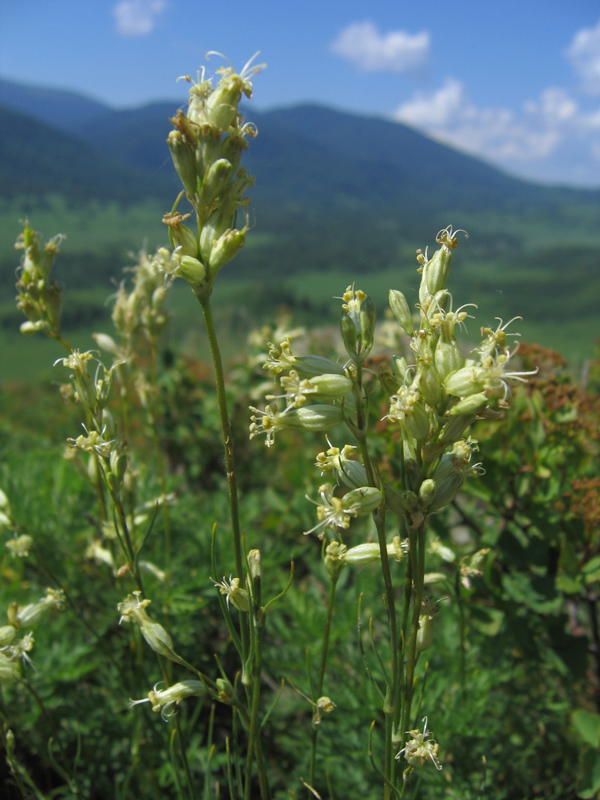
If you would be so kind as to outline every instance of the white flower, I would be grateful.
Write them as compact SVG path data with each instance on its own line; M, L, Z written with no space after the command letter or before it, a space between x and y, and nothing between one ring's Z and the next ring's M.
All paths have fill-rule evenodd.
M430 739L432 733L427 730L427 717L423 717L424 727L422 734L418 729L412 730L407 732L412 738L400 752L394 757L398 759L404 754L406 760L412 766L423 765L429 758L437 769L441 771L442 767L437 756L439 745L434 739Z

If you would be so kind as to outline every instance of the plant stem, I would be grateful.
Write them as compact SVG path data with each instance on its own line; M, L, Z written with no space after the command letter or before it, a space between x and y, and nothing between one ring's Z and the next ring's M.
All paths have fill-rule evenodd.
M413 574L414 596L414 601L409 640L406 670L406 680L404 686L400 736L400 751L405 747L407 732L410 726L411 708L413 694L415 669L418 656L416 647L420 613L422 604L425 566L425 536L426 532L425 525L421 524L418 529L409 531L410 543L410 555ZM404 783L401 791L404 791Z
M156 407L157 378L156 373L156 338L150 338L151 362L151 385L152 389L150 406L148 410L148 416L152 432L162 504L164 528L165 558L167 577L170 573L171 567L171 544L169 511L163 461L156 421L156 415L155 411Z
M322 643L321 658L318 678L316 696L312 698L313 702L317 702L322 695L325 674L328 654L329 642L332 618L337 584L339 575L335 575L331 577L328 602L327 614ZM308 783L311 787L313 786L316 763L317 744L320 725L313 720L311 740L311 752Z
M229 494L229 499L235 569L236 575L243 586L245 579L245 574L241 532L240 526L238 497L231 427L228 413L225 387L223 366L210 303L210 295L199 293L197 295L202 308L214 368L216 389L225 455L225 460ZM249 647L248 614L244 612L240 612L241 639L244 663L248 657Z

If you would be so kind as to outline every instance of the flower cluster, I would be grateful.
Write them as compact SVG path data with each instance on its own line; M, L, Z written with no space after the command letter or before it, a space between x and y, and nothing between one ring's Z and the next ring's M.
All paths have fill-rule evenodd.
M63 290L56 281L49 280L51 270L59 250L60 244L64 236L59 234L50 239L42 248L37 233L26 223L23 232L16 241L15 248L25 250L18 272L18 280L16 287L18 291L17 306L29 319L20 326L21 333L28 334L39 332L56 339L60 339L60 320Z
M32 649L34 645L33 635L29 632L19 639L17 638L22 629L35 625L52 610L63 610L65 598L63 591L48 588L45 596L36 602L21 606L14 602L9 605L7 613L8 624L0 627L0 686L17 681L21 679L23 662L31 662L28 654Z
M252 58L238 74L231 66L218 69L219 81L213 88L212 79L206 79L203 68L196 81L184 75L190 85L187 114L180 109L171 121L174 126L167 139L174 165L183 185L185 194L195 214L196 231L184 224L193 215L177 211L180 195L171 211L162 218L168 228L173 254L160 253L155 262L168 276L185 278L198 296L208 296L215 278L220 269L234 257L244 245L248 222L240 229L233 226L238 209L244 209L250 201L243 194L255 181L240 164L241 155L248 146L248 139L258 134L253 123L244 123L239 110L241 96L251 97L252 87L250 77L265 65L252 65Z

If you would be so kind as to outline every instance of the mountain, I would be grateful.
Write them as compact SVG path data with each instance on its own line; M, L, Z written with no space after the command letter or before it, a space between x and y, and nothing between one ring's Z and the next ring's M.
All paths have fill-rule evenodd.
M33 117L54 127L68 131L71 125L81 125L111 110L108 106L78 93L50 88L40 87L0 79L0 105L10 108Z
M481 161L432 140L405 125L380 118L360 116L317 105L304 105L264 112L248 111L248 117L258 125L259 133L246 156L247 167L259 177L254 196L271 211L285 205L298 210L348 214L385 209L414 217L430 210L496 210L517 211L527 208L546 208L568 204L599 204L600 191L569 189L541 186L515 178ZM92 146L114 161L149 173L162 184L170 183L173 190L177 185L165 140L171 126L168 119L178 110L176 101L159 102L132 109L116 110L72 92L44 89L0 81L0 103L25 113ZM90 197L95 192L93 181L88 187ZM71 184L67 170L65 180Z
M26 196L39 198L51 194L60 194L72 201L82 202L92 199L106 201L116 200L127 203L137 202L145 195L168 198L172 192L172 180L159 176L152 176L147 171L120 162L80 139L12 109L0 106L0 197L7 199Z
M597 335L596 299L600 291L600 240L598 233L600 191L541 186L514 177L393 121L353 114L313 104L264 111L244 110L260 131L243 158L246 168L258 178L250 191L249 224L253 230L242 253L226 269L227 276L252 276L257 308L302 302L314 309L325 284L325 271L345 274L343 280L366 279L364 288L372 293L400 269L415 269L414 250L432 243L434 233L452 221L474 234L465 248L461 244L460 267L454 277L455 287L486 312L513 315L515 307L540 326L533 335L564 350L566 341L574 351ZM21 87L0 80L0 203L4 217L0 235L0 284L8 286L13 281L15 256L12 244L25 215L48 236L59 230L71 233L61 253L61 278L72 287L106 286L118 279L132 249L166 243L165 229L160 220L181 189L165 142L177 101L159 102L120 111L72 93Z

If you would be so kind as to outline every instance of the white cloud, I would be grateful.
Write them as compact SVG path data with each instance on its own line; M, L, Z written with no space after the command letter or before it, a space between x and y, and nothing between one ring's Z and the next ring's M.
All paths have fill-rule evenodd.
M418 70L426 64L429 58L430 36L426 30L413 35L401 30L380 34L376 26L370 21L352 24L341 31L330 47L332 52L347 59L362 69L368 71L380 71L409 72Z
M600 21L595 28L581 30L576 33L570 45L565 52L566 56L570 59L575 69L581 78L585 90L592 94L600 94Z
M470 99L463 84L450 76L439 89L430 93L419 92L396 110L394 117L400 121L420 129L437 139L465 151L491 160L528 162L548 158L567 137L585 135L598 125L598 115L587 115L581 112L575 100L562 87L550 87L544 90L536 100L529 101L518 111L500 107L478 107Z
M118 33L125 36L141 36L146 35L154 29L157 19L166 8L167 4L165 0L120 0L113 8L113 12L116 22Z

